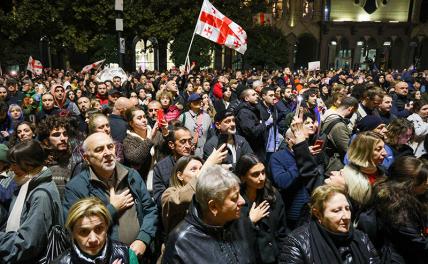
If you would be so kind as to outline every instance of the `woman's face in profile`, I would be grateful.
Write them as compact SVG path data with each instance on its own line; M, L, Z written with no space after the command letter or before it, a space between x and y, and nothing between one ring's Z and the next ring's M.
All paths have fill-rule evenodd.
M336 233L345 233L349 232L350 225L351 221L351 215L350 206L348 201L344 195L340 193L335 193L325 202L324 209L321 216L318 217L320 224L330 231Z

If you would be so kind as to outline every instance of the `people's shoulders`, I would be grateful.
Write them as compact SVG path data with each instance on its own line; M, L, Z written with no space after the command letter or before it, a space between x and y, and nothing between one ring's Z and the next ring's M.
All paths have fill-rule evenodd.
M89 177L89 167L81 170L81 172L76 175L77 176L72 177L70 181L66 184L66 189L72 189L75 191L82 190L83 187L88 184L90 180Z
M155 167L161 168L166 166L173 165L173 159L171 155L168 155L162 159L158 162L156 163Z
M406 118L410 121L418 121L422 122L423 120L420 116L419 114L415 113L414 113L410 115Z
M29 198L31 195L31 198L37 200L50 203L51 201L50 199L59 200L59 193L57 188L54 182L50 181L51 182L45 182L40 184L32 190L31 191L28 195ZM49 192L49 194L47 193L45 192Z
M286 149L282 149L284 150L280 150L272 154L271 159L273 161L275 161L283 163L283 162L285 163L287 159L283 159L285 158L292 157L290 150ZM294 161L294 158L293 159Z

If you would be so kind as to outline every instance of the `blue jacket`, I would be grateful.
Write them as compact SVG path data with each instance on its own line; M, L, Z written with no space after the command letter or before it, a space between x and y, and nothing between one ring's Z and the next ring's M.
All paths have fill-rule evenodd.
M281 190L286 210L287 219L296 222L301 219L301 213L304 206L310 199L310 195L307 186L310 181L319 176L318 165L313 156L309 153L307 140L293 146L293 153L288 148L277 152L272 155L269 164L270 170L274 184Z
M134 200L140 227L139 233L136 239L142 241L148 246L156 234L157 218L157 209L147 190L144 182L138 172L119 163L116 163L116 170L118 174L123 173L127 173L126 181ZM85 169L71 180L65 187L64 202L64 216L66 217L71 206L80 199L87 197L97 197L103 201L110 213L112 218L112 228L110 228L110 237L114 240L118 240L118 234L119 216L118 212L109 201L109 197L108 192L103 185L91 179L89 168Z

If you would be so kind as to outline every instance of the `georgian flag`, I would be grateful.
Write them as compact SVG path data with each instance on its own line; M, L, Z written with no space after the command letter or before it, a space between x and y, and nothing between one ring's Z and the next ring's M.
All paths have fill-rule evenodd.
M93 69L97 69L104 63L105 59L104 60L98 61L91 64L87 65L82 69L81 73L85 73L88 72Z
M257 24L264 26L265 25L272 25L273 21L273 19L272 14L260 12L261 13L257 13L253 18L254 23Z
M39 75L43 73L43 68L42 63L38 60L33 59L30 55L27 66L27 70L31 72L35 75Z
M195 29L195 33L201 36L219 44L224 45L239 52L239 53L244 54L247 48L247 34L241 27L217 10L208 0L204 0L199 18Z

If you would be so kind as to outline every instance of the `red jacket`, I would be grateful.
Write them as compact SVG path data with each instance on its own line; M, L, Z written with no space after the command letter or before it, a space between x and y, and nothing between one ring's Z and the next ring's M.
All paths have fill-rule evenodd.
M222 99L222 92L223 84L220 82L218 82L214 84L213 89L213 93L214 97L218 99Z

